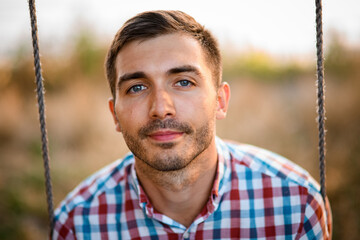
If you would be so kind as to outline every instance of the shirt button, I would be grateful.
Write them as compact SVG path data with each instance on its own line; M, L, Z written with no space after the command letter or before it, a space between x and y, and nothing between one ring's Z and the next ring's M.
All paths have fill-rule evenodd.
M189 234L190 235L188 231L185 231L183 235L183 238L186 238L184 239L189 238Z

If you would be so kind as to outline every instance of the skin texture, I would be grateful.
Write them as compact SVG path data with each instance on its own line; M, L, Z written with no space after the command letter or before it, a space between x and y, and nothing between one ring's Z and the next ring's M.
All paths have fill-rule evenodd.
M212 187L217 165L217 155L215 143L215 119L223 119L226 115L230 93L229 86L224 82L219 88L215 87L210 68L200 44L191 37L185 34L176 33L164 35L147 40L130 42L119 52L116 62L117 82L116 101L109 99L109 106L114 119L117 131L121 132L129 148L135 154L135 169L141 184L155 209L171 218L188 227L200 212L207 201Z

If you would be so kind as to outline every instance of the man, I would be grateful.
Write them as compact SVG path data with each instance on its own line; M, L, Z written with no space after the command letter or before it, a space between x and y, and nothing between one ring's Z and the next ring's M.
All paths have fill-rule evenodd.
M216 40L208 31L191 17L179 11L154 11L142 13L127 21L115 36L106 58L106 72L112 95L109 105L117 131L121 132L131 152L124 158L99 171L83 182L64 200L56 211L54 239L329 239L331 234L331 215L329 205L323 201L317 184L306 171L278 155L253 146L225 142L215 136L215 120L225 118L230 96L229 84L221 82L221 59Z

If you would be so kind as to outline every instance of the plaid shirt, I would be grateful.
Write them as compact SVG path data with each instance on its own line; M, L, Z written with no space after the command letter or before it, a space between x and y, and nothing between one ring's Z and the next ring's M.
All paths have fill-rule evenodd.
M332 225L330 208L327 200L325 205L319 191L319 186L315 181L306 171L283 157L262 149L249 145L226 143L217 138L218 164L217 171L211 194L206 205L188 228L157 211L153 208L139 182L134 169L134 156L130 154L99 171L83 182L67 196L55 213L55 226L53 239L330 239Z

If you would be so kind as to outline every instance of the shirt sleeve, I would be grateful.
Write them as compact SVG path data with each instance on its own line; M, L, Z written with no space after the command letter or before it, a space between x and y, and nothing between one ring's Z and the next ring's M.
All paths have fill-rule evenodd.
M319 239L331 240L332 234L332 219L330 206L327 196L325 204L322 197L318 192L314 195L309 194L307 199L302 225L300 226L299 233L298 237L295 239L299 239L303 240L308 239L314 240L313 239L321 240Z
M59 209L56 211L57 213L55 216L54 229L53 231L52 240L72 240L76 239L74 231L74 224L73 217L74 211L69 212L65 211L64 206L63 205L63 209Z

